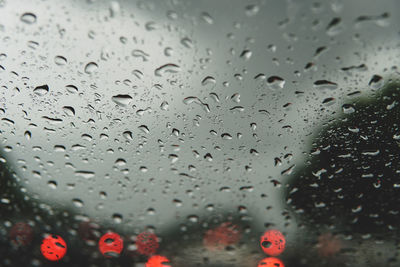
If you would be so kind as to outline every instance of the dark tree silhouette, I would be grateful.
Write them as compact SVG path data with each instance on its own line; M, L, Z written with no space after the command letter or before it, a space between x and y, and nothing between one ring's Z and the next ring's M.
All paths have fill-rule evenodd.
M390 79L384 87L368 97L361 97L343 105L344 113L322 127L313 139L309 157L305 165L296 172L288 183L285 197L288 205L306 229L321 233L328 231L350 235L361 243L364 238L387 240L393 240L399 238L400 205L400 83Z

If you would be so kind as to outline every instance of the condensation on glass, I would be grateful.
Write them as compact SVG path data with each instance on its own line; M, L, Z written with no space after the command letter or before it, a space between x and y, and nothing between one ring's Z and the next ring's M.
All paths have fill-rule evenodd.
M60 266L228 266L399 266L400 178L400 107L400 31L399 2L394 0L311 1L273 0L243 1L236 0L204 1L163 0L137 1L73 0L61 1L39 0L0 0L0 256L0 266L46 266L53 257Z

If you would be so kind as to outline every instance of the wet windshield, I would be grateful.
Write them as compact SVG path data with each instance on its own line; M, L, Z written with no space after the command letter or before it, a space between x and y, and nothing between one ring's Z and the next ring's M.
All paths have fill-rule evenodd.
M266 267L329 266L398 266L400 183L399 151L400 147L400 83L399 62L400 31L399 2L394 0L313 1L271 0L242 1L238 0L203 1L163 0L139 1L74 0L60 1L38 0L0 0L0 256L0 266L262 266Z

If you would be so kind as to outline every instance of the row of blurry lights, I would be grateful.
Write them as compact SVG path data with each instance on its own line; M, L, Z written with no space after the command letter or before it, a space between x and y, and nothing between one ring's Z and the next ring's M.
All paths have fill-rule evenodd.
M258 263L258 267L284 267L283 263L277 256L281 254L285 249L286 240L283 234L278 230L267 230L260 238L260 245L262 249L268 256ZM205 232L203 240L204 245L208 250L213 250L237 243L241 237L241 232L237 226L229 222L227 222ZM156 254L159 244L159 239L154 233L146 232L142 232L136 238L135 244L138 253L148 256L146 267L160 267L171 266L170 260L167 257ZM61 236L53 234L47 234L42 241L40 249L43 257L50 261L59 261L67 254L67 245L65 241ZM118 257L121 253L124 246L122 237L117 233L109 231L100 237L98 244L98 248L102 255L107 258ZM19 222L12 227L9 235L13 243L19 246L24 246L29 244L33 237L33 229L28 223Z

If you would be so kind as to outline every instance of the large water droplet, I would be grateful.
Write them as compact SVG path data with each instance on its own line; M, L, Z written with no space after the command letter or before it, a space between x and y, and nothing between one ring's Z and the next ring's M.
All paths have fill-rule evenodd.
M25 131L24 135L27 140L30 140L32 135L30 131Z
M75 207L80 208L82 208L84 204L82 200L77 198L73 199L72 201Z
M112 101L119 105L120 106L126 107L127 106L130 104L133 98L129 95L125 94L117 94L119 95L112 96Z
M77 171L75 171L75 175L78 176L82 177L86 179L89 179L95 177L95 173L93 171L79 170Z
M314 87L320 89L328 89L333 90L338 88L338 84L334 82L326 80L318 80L314 82Z
M155 71L155 75L157 76L161 76L167 73L176 73L180 71L181 71L181 69L178 65L170 63L163 65L156 69Z
M343 29L342 23L341 22L341 18L337 17L336 17L331 20L326 29L326 33L330 36L333 36L339 34Z
M122 222L123 218L123 217L122 215L118 213L114 213L112 216L114 223L119 224Z
M35 14L28 12L26 13L24 13L20 18L21 21L27 24L32 24L36 22L37 18Z
M75 111L73 107L69 106L64 106L63 109L64 113L68 116L75 116Z
M176 154L171 154L167 157L171 160L171 163L173 163L177 162L179 158L178 157Z
M160 109L165 111L168 110L169 105L167 101L163 101L160 106Z
M216 81L215 78L211 76L208 76L204 78L201 83L204 86L210 84L214 85L215 83L216 85Z
M267 80L267 85L274 89L279 89L284 87L285 81L284 79L278 76L270 76Z
M343 104L342 107L343 112L346 114L351 114L351 113L355 112L355 107L353 105L349 104Z
M85 67L84 69L85 73L89 74L93 74L98 68L98 65L97 64L93 62L89 62Z
M231 96L231 100L236 103L239 103L240 101L240 94L238 93L236 93Z
M240 58L241 58L245 60L249 60L251 58L252 54L253 53L249 50L245 50L240 54Z
M373 76L369 82L368 84L372 89L376 89L376 90L380 88L384 85L384 81L382 77L379 75L373 75Z
M56 56L54 59L55 64L60 66L68 64L67 63L67 59L65 57L61 56Z
M76 86L72 85L68 85L67 84L66 89L69 93L76 93L78 92L78 88Z
M206 112L210 112L210 109L208 104L202 102L198 97L190 96L185 98L184 97L183 102L184 104L188 104L195 103L201 105Z
M142 132L148 134L150 132L149 128L145 125L142 125L138 127Z
M133 133L130 131L125 131L124 130L123 135L127 140L133 140Z
M48 93L49 92L49 88L48 85L40 85L42 86L38 86L34 88L33 92L37 95L42 96Z
M146 53L142 50L136 49L134 49L131 54L132 54L133 57L141 58L143 62L144 61L147 61L149 56L150 55Z

